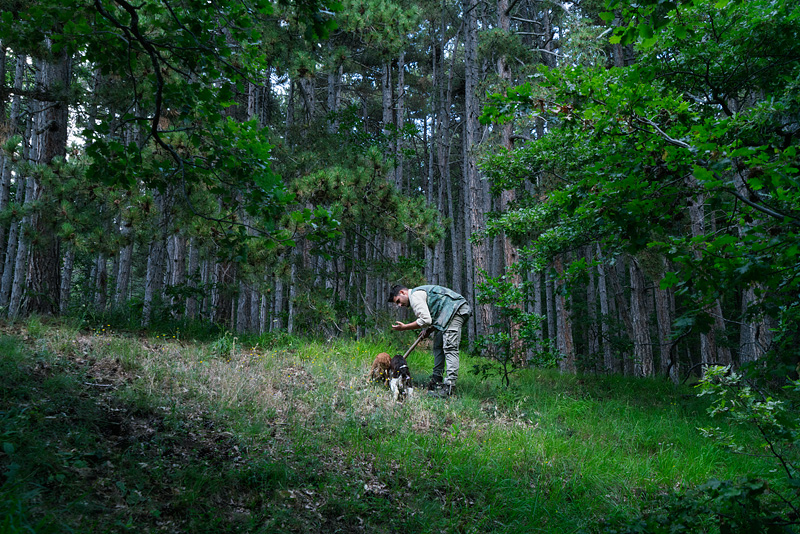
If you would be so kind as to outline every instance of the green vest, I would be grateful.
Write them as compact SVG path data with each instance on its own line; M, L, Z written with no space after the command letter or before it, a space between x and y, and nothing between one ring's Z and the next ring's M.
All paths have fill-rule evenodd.
M427 292L427 304L431 314L432 322L432 326L439 331L445 330L452 318L462 305L466 304L466 299L462 296L447 288L436 285L423 285L410 290L409 297L414 291L421 290ZM467 314L470 308L467 306Z

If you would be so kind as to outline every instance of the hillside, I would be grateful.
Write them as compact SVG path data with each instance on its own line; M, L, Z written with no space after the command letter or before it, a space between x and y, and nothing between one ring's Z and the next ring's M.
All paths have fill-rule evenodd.
M245 346L229 334L210 344L185 341L178 333L146 337L113 332L109 325L87 330L60 324L48 325L35 318L22 325L4 325L0 341L0 459L2 532L501 532L592 532L612 528L602 522L653 507L660 497L701 484L713 477L728 479L750 472L760 474L774 467L768 460L731 455L701 436L698 427L711 425L704 404L690 387L676 388L664 381L590 376L562 376L553 371L527 370L513 376L511 388L501 388L497 379L480 380L469 371L476 362L464 356L459 396L446 401L419 397L396 404L385 389L367 383L363 376L382 342L335 341L324 344L290 337L266 338ZM430 353L418 349L408 359L415 379L425 380L432 364Z

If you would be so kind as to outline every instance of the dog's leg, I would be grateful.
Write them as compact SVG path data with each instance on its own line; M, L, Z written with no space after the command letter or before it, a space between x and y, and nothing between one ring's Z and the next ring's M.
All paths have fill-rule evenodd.
M400 394L399 385L399 380L401 379L395 378L394 378L390 380L390 386L393 396L394 400L398 402Z

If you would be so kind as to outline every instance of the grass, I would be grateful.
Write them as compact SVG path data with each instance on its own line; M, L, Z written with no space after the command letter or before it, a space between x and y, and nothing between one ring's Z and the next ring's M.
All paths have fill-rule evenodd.
M551 370L526 370L514 376L510 389L468 373L475 361L464 355L458 397L444 401L420 396L398 405L384 389L367 383L364 376L375 354L388 349L380 340L319 343L284 337L244 343L229 334L212 342L194 343L176 336L130 336L116 333L107 325L87 331L35 319L24 325L6 325L0 339L0 481L0 532L377 532L598 532L609 515L635 513L664 493L696 486L713 477L728 479L748 472L769 477L769 460L728 454L701 436L698 427L710 425L704 399L662 381L592 376L563 376ZM422 382L430 371L433 357L419 349L408 358L415 380ZM755 439L735 428L742 440Z

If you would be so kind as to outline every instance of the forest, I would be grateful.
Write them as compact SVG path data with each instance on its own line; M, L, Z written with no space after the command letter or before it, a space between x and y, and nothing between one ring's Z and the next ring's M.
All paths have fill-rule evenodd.
M473 309L462 344L479 375L498 376L507 387L524 372L552 372L569 380L585 376L664 381L675 387L700 381L707 396L720 396L714 410L755 426L769 445L767 454L780 460L788 494L776 525L798 525L797 445L800 423L793 413L800 361L800 5L792 0L496 0L136 0L0 0L0 315L5 326L49 317L141 333L197 329L218 332L222 340L307 338L329 343L362 343L381 338L401 313L386 301L390 286L444 285L465 296Z
M515 365L558 365L561 370L679 378L708 364L737 366L759 360L775 346L784 366L796 364L797 274L798 9L793 2L653 2L631 7L618 2L398 3L142 2L3 2L0 70L3 74L0 307L9 319L34 314L120 315L142 324L175 319L201 320L238 332L315 331L325 336L362 336L385 328L390 284L441 284L463 294L476 308L468 328L469 346Z

